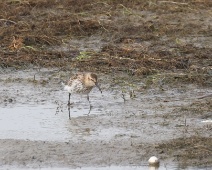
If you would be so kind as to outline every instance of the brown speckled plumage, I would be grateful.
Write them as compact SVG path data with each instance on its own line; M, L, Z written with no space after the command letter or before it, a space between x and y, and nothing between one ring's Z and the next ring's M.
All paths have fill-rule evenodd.
M78 73L70 78L67 84L67 85L63 86L65 87L63 88L69 92L69 98L68 105L70 105L70 98L71 94L76 93L82 93L87 94L87 98L90 104L89 98L89 94L90 92L93 88L95 86L99 89L101 93L103 93L102 92L98 84L97 79L97 75L93 73ZM91 109L91 104L90 107L89 114ZM69 116L70 118L70 113Z

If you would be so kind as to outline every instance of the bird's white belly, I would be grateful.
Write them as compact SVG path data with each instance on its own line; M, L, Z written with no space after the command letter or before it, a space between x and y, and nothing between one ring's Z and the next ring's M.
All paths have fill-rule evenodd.
M70 93L82 93L85 89L81 82L77 81L73 81L71 85L69 86L70 85L65 85L64 90L68 91Z

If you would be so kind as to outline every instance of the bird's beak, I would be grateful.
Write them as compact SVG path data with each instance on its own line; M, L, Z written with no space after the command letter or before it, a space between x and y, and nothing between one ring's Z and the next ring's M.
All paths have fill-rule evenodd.
M95 84L97 88L98 88L101 93L102 93L102 91L100 87L97 82Z

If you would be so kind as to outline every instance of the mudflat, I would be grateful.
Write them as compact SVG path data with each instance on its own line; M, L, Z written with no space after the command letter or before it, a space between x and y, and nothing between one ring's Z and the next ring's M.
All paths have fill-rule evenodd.
M143 162L147 162L150 156L156 155L163 163L176 162L184 167L192 166L212 167L212 140L211 136L212 102L211 96L212 92L212 40L211 35L212 19L211 10L212 4L211 0L197 1L146 1L129 1L121 0L113 1L107 0L101 1L87 0L71 1L67 0L59 1L38 0L16 1L7 0L0 2L1 9L0 14L0 108L0 167L6 166L39 168L44 167L66 167L70 168L83 167L97 167L114 165L121 166L138 166ZM61 89L60 81L67 81L70 76L78 71L89 72L94 72L98 75L103 94L94 89L90 95L92 106L91 115L86 115L89 107L85 96L73 96L73 105L70 110L71 120L68 119L68 110L67 106L68 94Z

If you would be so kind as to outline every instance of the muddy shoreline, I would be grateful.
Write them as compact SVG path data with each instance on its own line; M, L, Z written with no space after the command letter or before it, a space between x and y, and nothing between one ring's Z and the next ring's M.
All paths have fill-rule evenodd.
M94 107L89 116L86 115L88 107L84 96L75 96L74 104L71 110L71 120L68 119L67 98L67 93L62 90L60 84L60 78L64 79L70 75L66 72L43 68L39 70L5 70L1 74L0 85L1 95L0 99L2 109L1 124L5 121L7 125L1 125L0 128L1 145L0 158L1 165L10 165L20 167L29 167L33 168L44 167L67 167L71 168L82 167L98 167L114 165L121 166L139 166L147 161L150 156L154 155L158 156L163 163L173 161L184 166L211 166L211 146L212 140L211 135L211 123L201 121L211 120L211 97L199 98L204 95L206 91L211 93L211 89L190 84L179 87L177 84L173 86L165 84L163 86L156 84L152 87L148 87L144 86L146 80L129 79L128 75L122 74L112 80L110 75L101 74L100 84L103 90L103 94L99 93L98 89L94 89L90 94L91 102Z
M170 142L162 144L158 144L150 145L146 143L134 142L134 140L112 140L109 142L102 141L82 142L77 143L67 142L54 142L36 141L14 140L0 140L1 146L6 149L1 149L1 159L1 165L15 165L19 167L29 167L33 168L50 167L67 167L71 168L84 167L90 167L119 166L139 166L143 163L147 161L147 158L156 153L161 159L162 163L173 161L185 166L200 166L211 167L210 153L209 148L201 145L201 149L205 150L204 155L199 153L198 158L194 159L186 158L188 156L187 154L181 155L182 150L185 150L185 152L189 152L189 154L193 152L198 153L198 148L196 146L200 144L206 144L211 143L212 138L206 138L193 137L185 139L182 143L182 139L175 139L173 142L175 149L168 148ZM171 149L173 153L171 155L167 155ZM181 148L181 151L177 151L176 148ZM182 144L186 144L187 146L183 148ZM201 159L201 164L198 163ZM195 152L194 149L197 149Z
M212 40L211 36L212 18L211 12L212 4L211 0L198 1L188 0L182 2L178 0L172 1L150 0L136 1L118 0L114 1L106 0L80 0L76 1L66 0L61 1L39 0L16 1L6 0L0 2L0 67L0 168L10 165L16 168L65 167L71 168L82 167L98 167L114 165L121 166L138 166L147 161L149 157L155 155L164 163L175 162L184 168L201 166L206 168L212 166L212 126L211 122L212 116L212 57ZM81 71L86 72L90 71L98 74L100 84L103 91L102 96L95 88L91 94L92 110L91 115L87 116L88 104L83 96L77 96L72 99L74 104L71 110L72 119L68 120L67 95L62 89L60 85L61 80L67 81L71 74Z

